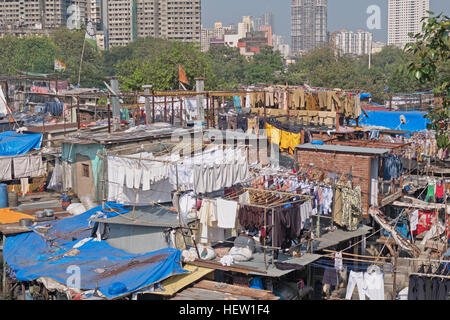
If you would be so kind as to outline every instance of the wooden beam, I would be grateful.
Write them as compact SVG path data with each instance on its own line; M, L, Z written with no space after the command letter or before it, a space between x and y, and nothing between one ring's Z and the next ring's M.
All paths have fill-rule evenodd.
M250 288L233 285L231 285L224 283L220 283L207 280L203 280L198 283L194 285L194 288L198 288L220 292L233 294L234 295L248 296L256 299L263 300L279 300L279 297L273 295L271 291L254 289Z
M389 204L390 204L401 197L402 195L402 190L397 191L397 192L390 195L386 197L381 200L381 207L383 207Z
M394 201L392 204L395 206L407 208L413 208L425 210L436 210L440 209L445 208L442 204L432 204L410 203L398 201ZM447 210L449 210L450 206L450 205L447 205Z

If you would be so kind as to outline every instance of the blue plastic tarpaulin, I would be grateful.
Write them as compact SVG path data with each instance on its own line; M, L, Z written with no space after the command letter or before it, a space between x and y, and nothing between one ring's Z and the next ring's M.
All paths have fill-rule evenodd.
M412 112L402 112L380 111L366 111L368 118L363 114L360 119L359 124L362 125L368 125L384 127L395 130L399 130L412 131L412 132L426 130L427 128L427 123L430 123L428 119L423 117L427 112L410 111ZM400 117L402 115L404 115L406 120L406 124L401 124Z
M20 134L14 131L8 131L0 133L0 156L10 156L26 154L28 152L33 149L39 149L41 146L42 138L42 134Z
M94 217L105 217L109 218L129 211L119 205L111 203L106 203L106 210L97 207L77 216L56 221L40 223L32 228L35 232L43 226L51 227L44 235L33 232L7 237L4 246L4 259L13 273L13 277L20 281L29 281L44 277L50 278L70 287L75 285L73 274L79 273L79 285L82 290L91 290L96 288L109 299L125 295L159 282L171 276L188 272L182 269L180 261L181 254L179 250L170 248L144 254L131 254L111 246L105 241L98 241L94 238L89 238L93 227L88 218Z
M366 99L371 97L371 94L369 93L360 93L360 99Z

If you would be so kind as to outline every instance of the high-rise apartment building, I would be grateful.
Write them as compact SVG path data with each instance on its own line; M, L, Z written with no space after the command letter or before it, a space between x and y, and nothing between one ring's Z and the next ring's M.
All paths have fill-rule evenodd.
M2 29L50 29L65 26L72 28L77 28L91 20L97 27L97 31L103 34L99 36L104 37L106 48L125 45L139 37L153 36L173 40L200 42L201 34L201 0L185 0L181 1L163 0L11 0L6 1L0 1L0 25Z
M422 23L421 18L426 17L430 6L430 0L389 0L388 15L388 45L395 45L403 48L407 43L415 41L409 35L409 33L417 34L421 32Z
M333 32L330 36L330 41L333 45L339 54L360 56L361 55L368 55L371 51L372 38L372 34L363 30L359 30L355 32L345 30Z
M125 45L139 37L153 36L171 40L176 40L201 43L201 0L195 0L174 1L168 0L103 0L107 7L104 11L103 22L104 27L108 44L107 47L120 46Z
M66 24L68 14L67 10L70 4L70 0L10 0L6 1L0 1L0 24L2 29L20 29L18 28L29 29L56 28L67 25Z
M327 42L327 0L292 0L291 9L291 31L292 53L294 55L302 54L308 51L326 44Z

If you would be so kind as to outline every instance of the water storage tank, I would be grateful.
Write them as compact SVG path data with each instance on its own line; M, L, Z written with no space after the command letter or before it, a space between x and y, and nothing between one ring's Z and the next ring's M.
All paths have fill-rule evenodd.
M7 185L5 184L0 184L0 208L7 208L8 206L8 198Z

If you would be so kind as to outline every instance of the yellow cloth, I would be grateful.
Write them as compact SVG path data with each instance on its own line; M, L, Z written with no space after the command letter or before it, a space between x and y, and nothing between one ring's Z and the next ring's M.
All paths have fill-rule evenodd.
M267 137L271 137L271 132L272 126L266 123L266 125Z
M294 154L296 146L300 145L301 143L301 133L290 133L289 136L289 152L292 154Z
M280 131L282 130L276 129L278 128L272 126L271 131L271 136L270 134L271 140L271 142L275 144L280 145L281 140L281 136Z
M280 145L280 149L283 151L289 151L290 145L290 137L291 133L287 131L280 130L280 140L281 138Z
M36 219L33 216L14 211L13 211L8 208L3 208L1 209L0 210L0 223L3 224L17 223L22 219Z

